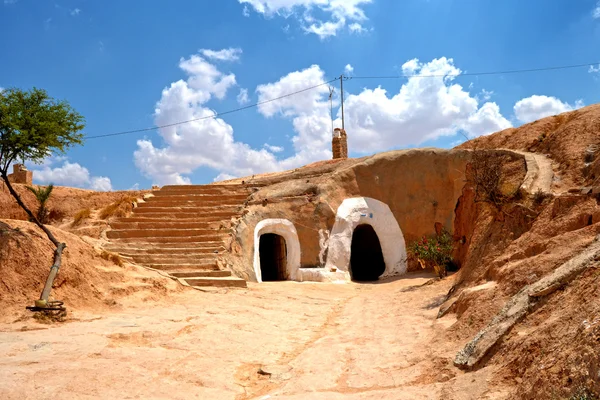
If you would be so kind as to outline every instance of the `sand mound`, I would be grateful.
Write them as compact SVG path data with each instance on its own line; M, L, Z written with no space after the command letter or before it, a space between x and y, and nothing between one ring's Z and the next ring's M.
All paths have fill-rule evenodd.
M50 227L58 239L68 244L63 254L62 265L54 284L51 296L55 299L64 301L69 310L112 307L118 306L123 299L143 301L159 299L170 291L181 290L180 286L173 281L139 267L126 263L121 266L102 257L101 252L75 235ZM0 299L4 309L1 317L10 319L24 313L25 306L30 305L39 297L52 263L54 247L40 229L32 223L12 220L0 220Z
M150 192L149 190L143 191L129 191L97 192L90 190L80 189L68 187L55 186L48 203L48 208L52 214L51 217L53 223L59 223L65 220L72 220L75 214L86 209L100 209L124 197L136 197L141 198L145 194ZM0 180L0 219L9 219L28 220L26 213L19 207L14 199L10 194L4 183ZM37 208L37 203L32 193L20 184L13 184L13 186L22 198L25 204L34 212Z

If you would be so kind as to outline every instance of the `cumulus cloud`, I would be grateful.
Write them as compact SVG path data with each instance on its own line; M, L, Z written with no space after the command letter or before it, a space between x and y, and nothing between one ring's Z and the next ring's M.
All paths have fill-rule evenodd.
M249 103L248 89L242 88L237 96L237 102L241 105L245 105Z
M542 95L535 95L518 101L514 106L515 117L521 122L526 123L550 116L556 115L564 112L571 111L584 106L583 102L580 100L571 105L554 97Z
M165 143L164 147L156 147L150 140L144 139L137 142L138 148L134 153L134 162L144 175L152 179L157 184L189 184L191 179L187 176L202 165L233 176L245 175L278 169L275 156L265 149L255 150L246 144L234 140L232 127L220 118L212 118L216 113L204 105L213 98L223 98L229 89L236 84L235 75L221 72L217 67L198 55L194 55L189 58L180 60L179 66L187 75L187 79L175 82L163 90L161 98L157 104L154 115L156 125L163 126L186 120L200 119L190 123L162 128L158 131Z
M207 58L216 61L238 61L243 51L239 48L227 48L229 49L223 49L218 51L207 49L203 49L199 51Z
M592 15L594 19L600 19L600 1L596 3L596 6L592 12Z
M345 74L347 75L351 75L354 71L354 69L352 65L351 64L347 64L344 69Z
M385 89L378 87L374 89L363 89L359 94L350 94L345 101L346 123L351 150L363 152L380 151L396 147L419 144L446 135L452 135L461 129L471 137L487 134L510 127L510 122L502 116L496 103L486 102L480 108L478 100L453 81L461 72L454 64L452 59L443 57L424 64L417 59L409 60L401 67L405 75L410 76L397 93L390 96ZM435 77L420 78L424 75Z
M112 190L112 186L111 181L108 177L92 177L91 179L90 188L96 191L110 191Z
M34 181L40 184L47 184L52 183L56 185L86 188L92 189L98 191L112 191L112 186L111 181L108 177L98 176L91 176L89 170L78 163L71 163L64 157L48 157L38 165L29 165L28 168L33 171L33 177ZM56 165L61 163L63 165Z
M235 140L232 127L220 118L211 118L216 114L205 105L212 97L223 98L228 90L236 84L235 75L222 72L199 55L194 55L189 58L180 60L180 68L188 75L186 80L179 80L163 90L161 98L156 106L154 115L156 125L163 126L189 120L194 122L161 128L159 133L165 143L164 147L157 147L150 140L144 139L137 142L138 149L134 152L134 162L142 173L158 184L191 184L189 176L198 167L208 167L220 172L218 178L222 179L292 168L314 161L331 158L330 144L331 136L331 124L327 100L328 90L327 85L273 102L261 104L257 110L266 117L279 116L291 120L295 133L292 140L296 155L280 160L274 155L280 151L279 147L265 147L253 150L248 144ZM258 86L257 90L259 103L315 85L324 83L324 73L316 64L306 69L290 73L276 82Z
M367 20L363 7L373 1L371 0L238 0L240 4L244 4L244 15L246 15L247 6L250 5L255 11L268 17L278 15L286 18L294 16L298 19L302 27L305 32L315 34L322 39L329 37L334 36L350 22L349 31L357 33L365 30L361 23ZM327 18L321 19L314 17L313 10Z
M70 10L70 15L72 16L76 16L80 14L81 13L81 9L77 8Z
M284 148L280 146L276 146L265 143L263 146L264 147L268 150L273 153L278 153L283 151L284 149Z
M216 114L205 104L213 98L224 98L236 84L235 74L220 71L217 67L199 55L180 60L180 68L187 76L164 89L155 109L155 122L159 127L191 119L195 122L160 128L159 133L164 144L159 146L146 139L137 141L138 147L134 154L135 163L142 173L158 184L191 184L190 175L199 167L209 167L217 172L217 180L294 168L315 161L331 158L331 123L328 86L325 79L325 72L317 65L289 73L274 82L259 85L256 89L259 104L256 111L266 118L281 118L289 121L293 130L291 141L293 155L286 158L276 157L284 148L267 144L257 150L235 139L232 127L222 119L212 117ZM349 93L345 105L350 151L356 153L367 153L417 144L461 131L472 137L491 133L510 127L511 123L502 115L497 104L492 102L479 103L478 96L474 96L453 81L460 72L451 59L439 58L426 63L415 59L404 63L403 73L411 76L396 93L389 94L381 87L363 89L355 94ZM270 102L264 102L314 86L318 87ZM334 98L334 108L339 111L339 99ZM333 125L342 126L338 116ZM423 75L437 75L423 80Z
M363 27L360 23L353 23L348 26L350 32L355 33L363 33L367 31L367 29Z

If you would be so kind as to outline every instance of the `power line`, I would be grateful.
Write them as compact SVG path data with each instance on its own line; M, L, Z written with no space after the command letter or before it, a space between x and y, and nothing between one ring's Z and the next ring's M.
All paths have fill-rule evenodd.
M215 114L214 115L201 117L184 121L181 121L169 124L145 128L127 131L124 131L107 134L91 136L86 136L85 139L93 139L117 136L128 134L144 132L164 128L180 125L202 120L217 118L221 116L237 112L262 105L314 89L326 85L339 79L341 79L338 77L323 83L309 87L271 99L259 102L245 106Z
M497 75L547 71L570 69L600 65L600 61L595 63L589 63L526 69L495 71L489 71L453 74L432 74L428 75L416 74L408 74L389 76L359 76L347 77L343 75L325 82L274 98L234 109L218 113L208 116L157 126L139 129L92 136L86 136L85 139L93 139L110 137L143 132L185 124L202 120L217 118L224 115L230 114L272 102L304 92L329 84L337 80L372 79L388 79L415 78L430 78L449 77Z
M464 76L498 75L505 74L526 73L531 72L537 72L555 70L570 69L600 65L597 61L596 63L579 64L559 66L525 69L512 70L479 72L452 74L434 74L430 75L412 74L407 74L391 76L355 76L349 78L351 79L388 79L411 78L413 77L418 78L453 77Z

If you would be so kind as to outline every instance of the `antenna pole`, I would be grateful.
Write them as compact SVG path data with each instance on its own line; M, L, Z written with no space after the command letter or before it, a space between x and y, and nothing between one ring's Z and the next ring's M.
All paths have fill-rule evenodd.
M344 74L340 75L341 96L341 107L342 125L342 129L345 130L344 123L344 95L343 86Z

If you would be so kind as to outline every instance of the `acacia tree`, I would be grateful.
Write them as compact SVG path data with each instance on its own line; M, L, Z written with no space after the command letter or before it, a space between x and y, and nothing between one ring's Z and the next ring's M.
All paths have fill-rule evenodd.
M84 118L78 113L65 101L58 101L49 97L45 90L34 88L28 91L12 88L0 92L0 176L19 205L28 215L47 235L54 245L58 247L59 243L52 234L23 202L19 195L8 180L8 171L11 164L18 160L29 160L35 163L40 161L54 153L63 153L71 146L82 143L83 136L80 132L84 127Z
M28 215L33 222L41 228L56 247L54 258L54 264L42 295L42 300L47 300L51 285L60 265L61 254L66 244L60 243L49 230L24 203L8 179L8 170L11 164L18 160L29 160L36 163L55 153L64 153L69 147L82 143L83 136L80 132L84 127L84 118L66 102L53 99L44 90L35 88L26 91L15 88L11 88L0 92L0 176L19 205Z

